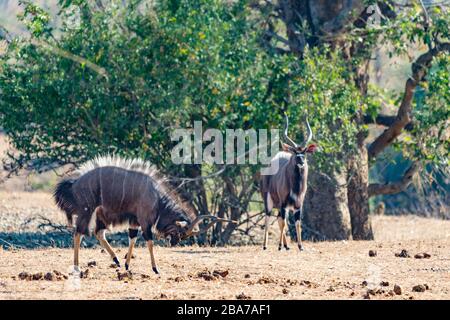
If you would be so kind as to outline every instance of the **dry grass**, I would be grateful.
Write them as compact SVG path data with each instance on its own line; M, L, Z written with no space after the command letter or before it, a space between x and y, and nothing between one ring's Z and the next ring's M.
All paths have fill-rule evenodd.
M253 299L362 299L367 296L368 289L373 289L370 299L450 299L450 221L405 216L397 217L373 216L373 225L376 241L364 242L348 241L315 243L305 242L306 251L298 252L292 244L290 251L278 251L274 235L268 251L264 251L258 246L231 247L219 248L181 247L172 248L156 247L156 255L162 274L161 278L151 272L149 254L145 248L138 248L132 263L133 278L119 280L115 269L110 267L110 257L99 249L81 249L81 269L86 270L89 261L96 261L97 265L91 268L87 277L80 280L80 289L75 289L72 279L55 281L41 280L20 280L18 276L21 272L36 273L58 271L69 276L72 249L0 250L0 299L236 299L241 293ZM21 231L33 229L33 224L25 224L33 215L42 214L55 221L64 223L64 215L55 208L48 193L14 193L0 192L0 231ZM197 275L205 270L228 270L229 274L223 278L219 276L211 281ZM425 284L430 288L424 292L413 292L413 286ZM395 284L402 288L402 295L389 295ZM395 257L403 248L410 252L411 258ZM413 255L425 252L432 256L428 259L415 259ZM124 257L126 248L115 248L120 258ZM377 256L369 257L368 250L377 250ZM379 286L382 281L388 282L388 286Z

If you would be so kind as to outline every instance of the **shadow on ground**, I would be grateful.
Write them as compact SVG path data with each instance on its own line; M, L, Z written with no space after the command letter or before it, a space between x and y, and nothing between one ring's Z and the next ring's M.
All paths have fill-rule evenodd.
M58 231L54 231L50 232L0 232L0 247L7 249L25 249L48 248L71 248L73 243L72 240L72 235L70 232ZM107 235L107 238L110 244L117 247L124 247L128 246L128 234L124 232ZM87 248L92 248L100 245L95 237L90 237L84 236L82 243L82 247ZM138 237L137 246L145 246L145 242L142 237Z

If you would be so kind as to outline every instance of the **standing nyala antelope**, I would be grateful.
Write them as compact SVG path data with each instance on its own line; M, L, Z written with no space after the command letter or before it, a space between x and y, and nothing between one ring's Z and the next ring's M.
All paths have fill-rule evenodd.
M282 143L282 151L278 152L271 161L271 168L278 168L278 171L272 175L264 175L261 179L261 191L266 215L265 220L265 232L263 249L267 249L269 222L270 215L273 208L277 208L279 212L277 220L279 224L280 230L279 251L283 244L286 250L289 250L287 243L285 228L287 224L286 214L293 209L294 215L297 239L299 249L303 251L303 246L301 242L301 222L303 214L303 204L307 188L308 167L306 157L306 153L313 153L316 149L315 144L309 145L308 144L312 138L312 131L307 120L308 137L302 145L297 144L287 136L289 123L287 115L286 118L286 124L283 136L287 143Z
M108 252L116 265L120 267L119 260L106 239L105 232L111 226L129 223L129 248L126 257L125 267L128 271L139 228L141 226L143 237L146 241L150 254L153 272L159 274L153 251L153 244L154 236L168 239L172 246L176 245L179 241L204 232L217 221L229 221L206 215L195 217L193 213L179 201L174 193L169 193L163 181L149 164L141 160L136 159L130 160L112 156L97 158L86 163L78 170L78 177L64 180L58 183L54 192L54 198L58 207L64 211L67 217L69 224L74 226L74 267L78 270L80 244L82 236L91 234L92 230L101 244ZM210 218L211 222L203 230L199 230L198 224L205 218Z

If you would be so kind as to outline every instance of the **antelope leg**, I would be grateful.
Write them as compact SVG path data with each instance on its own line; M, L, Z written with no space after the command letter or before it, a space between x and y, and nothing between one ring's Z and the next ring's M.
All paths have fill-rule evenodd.
M74 269L79 270L79 255L81 240L81 234L77 232L75 232L74 235L73 243L74 249Z
M129 248L127 253L126 258L125 266L126 270L129 270L129 267L132 256L132 252L135 245L137 239L138 229L130 228L129 229Z
M283 244L285 249L288 250L290 249L287 244L287 236L285 231L283 231ZM284 220L284 224L285 228L286 229L288 225L287 220L287 215Z
M152 269L156 274L160 274L159 273L156 263L153 250L153 240L148 240L147 243L148 248L150 253L152 268Z
M271 197L269 193L268 192L264 198L263 196L264 200L265 214L266 214L265 219L265 228L264 239L263 250L266 250L267 248L268 237L269 227L270 218L271 212L273 208L273 202Z
M267 248L268 237L270 217L270 213L265 215L265 225L264 242L263 249L266 250Z
M300 208L295 211L294 216L296 231L297 241L299 250L302 251L304 250L301 239L302 229L301 223L302 213L302 208Z
M280 234L279 245L278 249L281 250L283 242L285 231L285 220L280 216L277 218L280 230Z
M120 263L117 257L112 248L106 239L106 235L105 237L106 230L105 229L101 229L96 232L96 236L100 243L107 251L110 255L117 267L120 267Z

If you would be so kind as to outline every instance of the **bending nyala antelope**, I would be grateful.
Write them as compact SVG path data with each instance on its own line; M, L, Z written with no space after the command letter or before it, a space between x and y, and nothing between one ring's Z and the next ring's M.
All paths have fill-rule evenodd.
M267 249L269 222L270 215L273 208L279 209L278 220L280 230L279 251L283 244L286 250L289 250L285 233L286 221L286 213L292 209L294 212L295 223L298 246L300 250L304 250L301 241L301 221L303 213L303 204L306 192L307 186L308 167L306 157L306 153L313 153L316 149L315 144L309 145L308 144L312 138L312 131L307 120L308 137L302 145L298 145L291 139L287 136L289 123L287 115L286 118L286 126L283 135L287 143L282 143L282 151L278 152L272 160L271 167L273 168L278 166L278 171L272 175L264 175L261 179L261 190L266 215L265 220L265 232L263 249Z
M58 207L65 212L70 225L74 224L74 267L79 268L79 252L82 235L89 235L93 230L101 245L106 249L117 266L121 267L118 259L105 237L105 231L111 226L129 223L129 247L124 267L128 270L139 227L141 228L149 250L153 271L159 273L153 252L153 243L154 235L160 238L167 238L172 246L176 245L179 241L200 233L204 232L217 221L229 221L206 215L196 217L188 209L184 207L174 194L167 191L162 179L157 177L157 172L146 162L136 159L130 160L112 156L97 158L86 163L78 170L79 177L62 181L55 187L54 198ZM198 225L204 218L210 218L211 221L204 230L199 230Z

